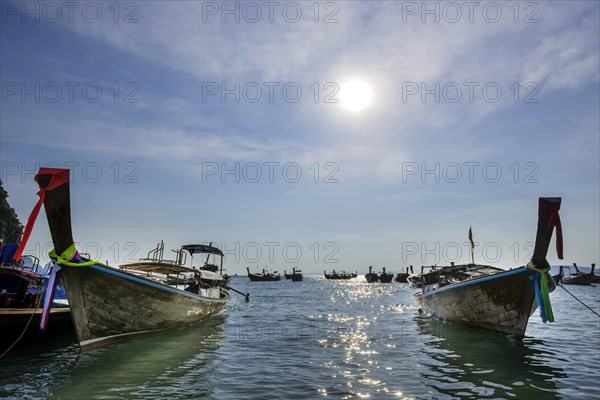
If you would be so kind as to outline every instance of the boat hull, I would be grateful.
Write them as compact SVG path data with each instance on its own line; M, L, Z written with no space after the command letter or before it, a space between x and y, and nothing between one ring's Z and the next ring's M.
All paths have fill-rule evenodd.
M190 293L112 268L99 265L94 265L87 267L69 267L59 272L69 299L75 331L82 350L88 349L115 338L138 333L180 328L197 322L221 311L229 297L228 293L219 299L203 297Z
M561 282L563 284L585 285L591 285L594 281L595 276L591 274L582 274L578 275L569 277L562 277Z
M278 275L274 276L264 276L260 275L248 274L250 281L257 282L267 282L280 281L281 279L282 278Z
M420 309L440 319L451 322L465 324L503 333L513 336L519 340L523 338L529 317L537 307L534 284L530 279L531 273L525 268L520 268L450 285L425 293L417 293L415 297Z

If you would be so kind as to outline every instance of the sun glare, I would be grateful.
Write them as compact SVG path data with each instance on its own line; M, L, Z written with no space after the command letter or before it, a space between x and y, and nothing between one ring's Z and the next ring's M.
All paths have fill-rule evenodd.
M356 112L363 110L372 102L372 90L368 84L361 80L353 80L345 83L340 89L340 104L349 111Z

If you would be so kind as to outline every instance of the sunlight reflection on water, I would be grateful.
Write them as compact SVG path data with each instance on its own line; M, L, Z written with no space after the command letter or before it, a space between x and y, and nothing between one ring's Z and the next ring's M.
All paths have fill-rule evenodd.
M319 277L306 277L304 282L249 283L242 277L233 279L232 286L252 293L250 304L234 297L223 316L182 331L136 337L80 354L77 347L65 341L30 347L21 347L0 361L0 397L56 398L135 399L165 398L174 399L202 398L229 399L295 398L300 399L320 397L347 398L514 398L540 399L567 398L600 398L598 386L600 363L600 321L559 290L551 294L557 323L542 325L537 314L531 317L526 336L522 342L497 334L438 321L419 314L412 297L414 291L404 284L369 284L358 281L327 281ZM598 309L600 305L600 286L578 289L582 300Z

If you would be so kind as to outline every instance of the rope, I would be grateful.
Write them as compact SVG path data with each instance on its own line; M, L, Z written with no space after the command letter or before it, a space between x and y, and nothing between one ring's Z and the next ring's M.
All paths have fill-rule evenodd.
M20 335L11 346L0 355L0 358L4 357L22 338L26 332L36 312L39 308L39 303L40 305L41 300L44 296L46 290L45 286L44 289L40 295L40 296L36 304L36 306L32 314Z
M57 264L62 265L73 267L78 267L89 266L94 265L100 262L97 260L92 260L85 262L80 262L81 258L76 248L74 243L59 255L58 256L54 249L49 253L50 258L55 259ZM72 262L73 260L78 262Z
M591 311L597 316L600 317L600 314L599 314L595 311L580 300L574 295L566 289L563 285L559 284L557 285L559 286L563 289L579 302Z
M548 275L549 267L536 267L531 260L527 265L527 269L529 269L532 274L531 280L534 280L534 286L536 299L540 311L540 315L543 322L554 322L554 318L549 295L548 280Z

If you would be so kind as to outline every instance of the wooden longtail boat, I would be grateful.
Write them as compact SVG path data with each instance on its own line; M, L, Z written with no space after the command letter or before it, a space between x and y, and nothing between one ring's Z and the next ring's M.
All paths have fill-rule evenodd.
M372 272L372 266L369 266L369 274L368 272L365 276L367 282L370 283L378 283L379 281L379 275L375 273Z
M596 277L594 274L595 264L592 265L592 269L590 273L585 273L580 271L576 263L573 263L573 267L574 267L576 271L574 274L564 275L564 267L560 265L560 274L559 272L560 279L560 283L564 284L585 285L591 285Z
M526 266L476 277L471 277L481 267L490 268L486 266L469 265L440 268L437 272L438 281L424 285L421 291L414 295L420 309L442 320L470 325L511 335L520 340L524 335L529 317L539 305L543 322L554 321L548 295L555 287L554 282L548 272L550 267L546 259L547 252L554 227L557 226L557 248L560 260L562 257L562 234L558 212L561 202L561 198L540 198L539 205L537 235L532 261Z
M390 273L386 273L386 268L384 267L382 268L383 272L379 275L379 281L382 283L391 283L394 278L394 275Z
M302 281L303 281L303 275L301 270L296 270L294 267L292 270L292 274L287 274L284 270L284 275L286 279L287 280L291 280L295 282Z
M357 277L357 273L348 273L344 271L340 272L342 273L337 273L334 269L331 274L327 274L326 270L325 272L324 270L324 275L327 280L347 280L352 279Z
M407 267L405 273L399 273L394 279L395 282L402 283L406 283L409 281L407 280L410 274L409 271L409 267ZM412 264L410 267L410 271L412 271Z
M247 271L250 281L262 282L271 281L280 281L281 277L279 273L276 272L278 271L272 272L268 272L264 269L263 268L262 273L252 274L247 266Z
M592 283L595 284L599 284L600 282L600 276L596 275L595 276L594 270L595 272L595 265L593 262L591 265L591 273L593 276Z
M213 284L215 276L205 277L203 272L171 264L155 265L151 262L144 264L155 269L157 273L191 273L197 278L197 285L183 289L168 285L164 280L157 279L151 274L144 275L143 267L137 268L117 269L98 262L81 257L75 248L71 228L69 181L69 169L41 168L35 178L40 188L40 202L43 202L55 250L51 253L58 275L62 280L70 303L76 334L82 351L120 337L135 334L183 327L197 322L220 312L230 297L228 292L221 288L207 292L200 291L205 283ZM32 215L34 221L39 209L39 202ZM29 222L24 232L31 231ZM23 243L28 237L25 233Z
M0 266L0 338L14 338L23 333L37 334L39 330L46 284L48 279L40 268L38 257L23 255L18 263ZM64 293L60 287L60 297L56 295L49 311L52 315L51 330L64 332L66 331L73 332L70 309Z

